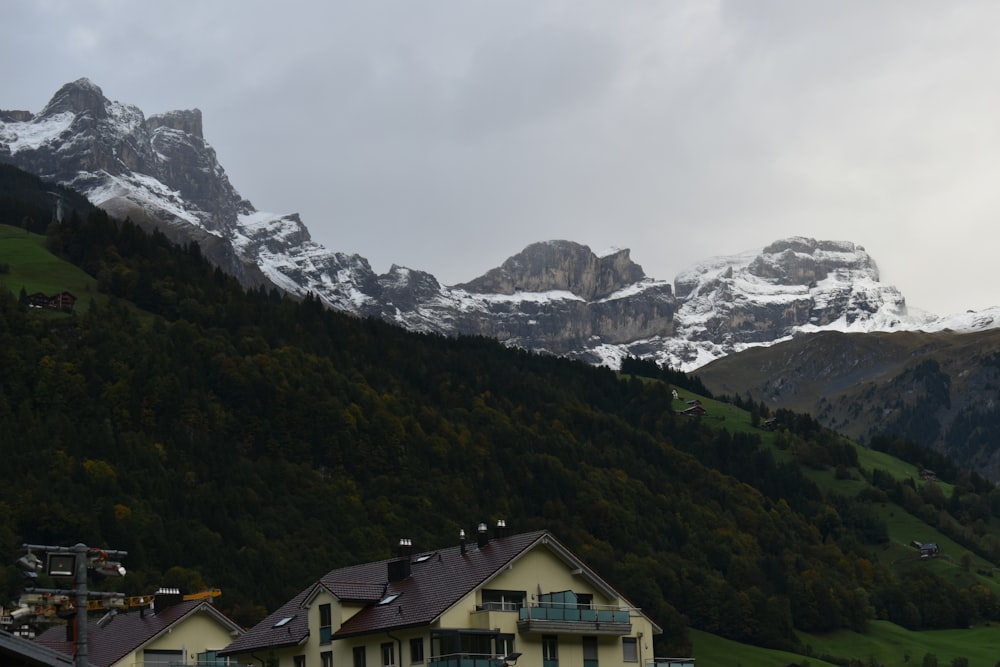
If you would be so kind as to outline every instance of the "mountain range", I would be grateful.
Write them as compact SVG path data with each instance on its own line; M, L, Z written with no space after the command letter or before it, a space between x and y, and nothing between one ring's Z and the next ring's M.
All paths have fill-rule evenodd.
M1000 326L1000 309L941 317L910 309L897 288L880 282L876 261L857 243L796 237L782 239L749 253L703 260L680 272L672 282L647 276L625 248L598 255L588 247L565 239L535 243L469 282L444 286L429 272L393 265L387 273L377 275L363 256L332 251L313 241L299 215L260 212L234 188L203 133L201 112L195 108L147 116L136 106L108 100L98 86L85 78L63 85L41 111L0 110L0 160L78 191L111 214L160 231L176 242L198 241L205 256L248 286L273 285L298 297L313 294L330 307L356 315L383 319L419 332L489 336L510 345L617 368L626 355L689 371L734 352L820 331L975 331Z

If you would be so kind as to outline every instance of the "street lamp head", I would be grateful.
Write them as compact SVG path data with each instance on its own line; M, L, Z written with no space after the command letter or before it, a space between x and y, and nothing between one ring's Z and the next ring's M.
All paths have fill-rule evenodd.
M37 576L37 573L43 569L44 565L42 561L33 552L29 551L16 561L17 565L23 569L27 576Z
M125 576L126 570L121 564L120 562L110 561L106 561L100 565L92 568L92 572L97 575L106 577L111 576Z

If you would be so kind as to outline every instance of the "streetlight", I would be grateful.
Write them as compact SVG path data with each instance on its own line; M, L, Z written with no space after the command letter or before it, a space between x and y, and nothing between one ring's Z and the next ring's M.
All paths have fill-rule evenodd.
M46 572L52 577L74 577L74 591L56 590L51 592L68 594L75 592L76 631L75 636L75 667L88 667L87 612L87 577L88 569L102 575L124 576L126 571L120 562L109 560L109 557L120 558L128 554L124 551L112 551L90 548L81 543L70 547L23 544L22 548L27 552L16 562L25 570L27 576L35 578L42 567L42 562L35 553L37 551L46 554Z

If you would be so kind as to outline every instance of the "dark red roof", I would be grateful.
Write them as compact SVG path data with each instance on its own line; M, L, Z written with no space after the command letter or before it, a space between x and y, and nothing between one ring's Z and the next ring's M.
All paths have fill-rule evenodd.
M366 607L347 620L333 635L335 639L401 628L428 625L465 596L479 587L544 538L554 539L544 530L493 539L481 549L474 543L467 545L464 555L459 546L428 552L422 552L410 557L410 576L391 583L388 577L388 566L395 558L336 569L328 573L317 582L300 593L227 647L220 655L231 655L259 650L297 645L308 637L307 609L303 606L321 586L342 600L369 603ZM386 604L378 604L392 594L398 596Z
M39 667L73 667L74 660L71 656L58 652L27 639L16 636L8 632L0 630L0 665L7 665L12 664Z
M151 641L179 621L203 608L218 615L220 621L231 624L235 630L238 626L213 607L210 602L203 600L181 601L154 614L151 609L117 614L106 623L98 624L97 619L88 619L87 632L88 660L97 667L107 667ZM56 626L35 637L35 642L66 655L74 655L74 644L67 640L66 626Z

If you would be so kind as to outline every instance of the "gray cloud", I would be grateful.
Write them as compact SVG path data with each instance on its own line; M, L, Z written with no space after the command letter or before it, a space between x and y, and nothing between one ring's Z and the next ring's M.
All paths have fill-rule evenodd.
M8 5L0 56L8 67L0 107L39 110L61 84L87 75L112 98L138 105L148 114L179 108L202 108L206 135L237 188L263 211L300 212L315 238L332 249L360 253L382 271L392 262L430 271L447 283L469 280L534 241L565 237L601 249L626 246L651 276L670 278L698 258L748 250L789 234L849 240L865 245L882 267L883 279L900 287L910 302L942 313L1000 304L992 285L1000 137L994 117L1000 93L995 83L1000 47L992 34L1000 8L982 2L669 2L642 0L627 3L547 0L331 3L74 1L50 0Z

